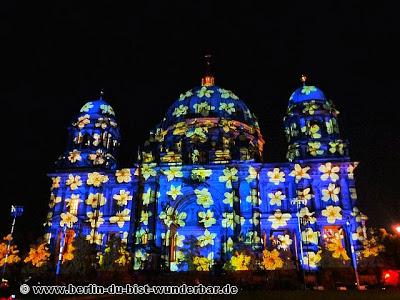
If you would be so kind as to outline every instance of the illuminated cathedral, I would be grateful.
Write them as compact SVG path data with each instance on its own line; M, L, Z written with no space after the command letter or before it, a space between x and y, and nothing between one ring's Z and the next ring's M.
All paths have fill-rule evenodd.
M130 167L118 166L118 148L120 144L120 135L116 114L103 95L84 104L68 129L68 142L65 152L58 158L54 172L48 175L52 178L50 208L46 225L47 238L56 256L61 257L74 236L81 235L101 252L111 237L119 236L134 254L134 270L151 269L174 271L188 271L191 264L198 270L209 270L214 264L229 262L237 253L237 244L261 254L266 249L278 249L295 266L309 270L318 270L321 261L320 250L331 239L336 238L338 253L355 265L365 235L364 216L356 207L357 198L353 172L357 164L349 159L349 143L341 138L338 121L338 110L319 88L306 84L306 78L302 77L303 84L291 94L283 121L288 146L286 162L278 163L263 162L264 141L256 116L240 98L231 91L217 86L211 73L206 73L199 86L180 94L139 150L137 162ZM196 256L190 262L186 253L195 249Z

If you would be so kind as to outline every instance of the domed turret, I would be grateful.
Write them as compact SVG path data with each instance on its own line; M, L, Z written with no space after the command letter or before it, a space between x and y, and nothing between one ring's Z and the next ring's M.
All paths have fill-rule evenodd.
M103 99L103 93L101 93L100 98L96 100L92 100L83 105L79 113L74 119L71 126L68 128L69 134L69 138L67 150L58 160L55 164L60 168L66 169L75 168L91 168L95 167L111 169L116 168L116 154L120 141L120 135L113 108Z
M284 118L285 132L289 145L287 155L288 161L297 161L301 160L325 158L329 157L339 159L343 159L348 157L348 143L340 139L340 133L337 119L339 112L334 107L332 102L326 98L323 92L315 86L306 85L306 78L303 74L302 78L303 86L295 90L290 97L289 102L287 116Z
M264 142L255 115L251 113L246 104L239 99L234 93L215 85L213 76L208 73L202 78L202 85L185 92L174 102L168 110L166 116L147 142L143 150L143 162L156 162L172 164L177 163L192 164L222 163L233 161L260 161L262 157L263 146Z

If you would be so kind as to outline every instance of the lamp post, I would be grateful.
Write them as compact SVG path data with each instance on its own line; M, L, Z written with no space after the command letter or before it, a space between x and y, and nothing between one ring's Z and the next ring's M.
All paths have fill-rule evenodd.
M350 242L350 247L351 251L352 259L353 266L356 280L357 289L360 289L360 283L358 271L357 266L357 259L353 243L351 238L349 238ZM348 236L350 236L350 231L351 233L350 222L348 221L346 221L346 223L348 230Z
M294 198L289 202L293 205L296 205L297 211L297 219L299 236L300 256L299 260L300 262L300 266L302 270L303 280L304 285L304 289L306 289L305 272L303 264L303 258L304 256L303 251L302 234L301 227L300 208L301 205L305 205L307 204L307 200L305 199L301 199L297 197L295 198Z
M14 231L15 226L16 218L22 215L23 211L23 207L22 206L18 206L12 205L11 208L11 215L13 218L10 234L11 238L8 241L6 252L5 260L2 271L2 281L4 278L5 273L10 249L11 245L12 236Z

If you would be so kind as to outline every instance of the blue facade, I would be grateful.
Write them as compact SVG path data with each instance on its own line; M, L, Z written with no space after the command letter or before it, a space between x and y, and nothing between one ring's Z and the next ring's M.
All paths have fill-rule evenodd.
M348 256L353 260L361 246L364 216L356 207L357 200L353 171L357 165L348 158L348 144L340 138L337 118L338 112L317 87L303 85L290 96L287 114L284 119L285 131L289 144L287 163L263 163L262 158L264 143L256 117L240 99L230 91L215 86L213 78L209 76L202 86L183 93L168 110L166 115L141 148L137 163L131 168L117 168L116 159L120 136L112 108L102 99L88 102L69 129L70 138L67 150L57 163L56 171L49 175L52 179L50 210L47 221L48 237L54 251L58 251L67 231L83 235L100 249L112 235L118 234L135 252L135 269L158 268L174 271L186 271L192 263L198 270L206 270L218 261L227 262L236 254L235 245L242 244L261 254L264 249L278 249L310 270L318 269L321 258L319 252L332 234L338 237ZM197 258L203 258L207 265L187 260L187 247L193 247L189 240L195 240Z

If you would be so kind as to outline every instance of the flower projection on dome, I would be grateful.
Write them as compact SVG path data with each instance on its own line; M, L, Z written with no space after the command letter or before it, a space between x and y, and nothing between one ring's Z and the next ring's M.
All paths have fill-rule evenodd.
M131 167L117 166L117 150L121 140L115 112L103 98L86 102L70 126L67 149L56 163L55 171L49 175L52 181L48 216L45 223L51 251L57 251L61 242L70 250L63 259L72 259L74 249L70 241L79 233L100 252L112 237L118 236L133 254L134 270L150 269L156 266L151 260L157 259L162 270L177 271L209 271L218 262L231 271L251 270L257 265L266 270L289 269L299 265L312 271L320 267L323 246L335 259L352 259L351 248L358 252L362 251L363 238L362 233L366 217L356 207L357 198L355 190L354 173L357 163L350 161L347 142L340 138L338 123L338 112L319 88L305 83L292 94L284 121L286 135L289 143L288 162L263 163L264 141L256 118L243 101L231 91L217 86L212 75L208 74L201 85L182 93L167 111L165 116L140 149L137 162ZM325 241L324 233L340 231L340 240Z

